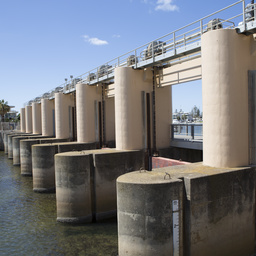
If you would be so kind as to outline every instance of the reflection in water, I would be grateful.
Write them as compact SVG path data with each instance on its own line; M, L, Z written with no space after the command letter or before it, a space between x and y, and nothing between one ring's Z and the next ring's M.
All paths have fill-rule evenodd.
M1 150L0 155L0 221L1 225L0 230L0 255L62 255L73 256L82 255L91 256L108 255L112 256L117 255L117 228L116 219L102 223L96 223L84 225L69 225L56 222L56 209L55 194L44 194L34 193L32 189L32 177L24 177L20 175L20 168L12 165L12 162Z

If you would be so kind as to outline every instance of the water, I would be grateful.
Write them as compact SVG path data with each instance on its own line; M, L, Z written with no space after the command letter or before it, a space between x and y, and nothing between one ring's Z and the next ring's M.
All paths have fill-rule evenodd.
M8 159L4 152L0 151L0 255L4 255L13 256L17 255L22 256L31 256L35 255L40 256L62 255L73 256L83 255L90 256L110 255L111 256L117 255L117 225L116 220L113 220L101 223L95 223L83 225L69 225L56 222L56 205L55 194L41 194L33 192L32 187L32 177L24 177L20 175L20 168L12 165L12 160Z

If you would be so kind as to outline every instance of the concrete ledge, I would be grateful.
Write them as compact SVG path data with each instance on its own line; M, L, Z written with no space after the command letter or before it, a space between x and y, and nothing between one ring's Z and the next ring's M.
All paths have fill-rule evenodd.
M199 141L193 141L178 139L172 139L170 145L173 147L183 148L199 150L203 150L203 142Z
M88 223L92 222L92 216L90 215L86 217L81 217L77 218L75 217L65 218L57 217L57 221L63 223L78 224Z

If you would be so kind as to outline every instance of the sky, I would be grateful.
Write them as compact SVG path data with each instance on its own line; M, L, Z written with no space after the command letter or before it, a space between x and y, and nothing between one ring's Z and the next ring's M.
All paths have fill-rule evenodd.
M64 79L71 75L75 77L87 72L127 52L156 39L218 10L236 2L235 0L219 0L211 1L199 0L195 1L183 0L0 0L0 99L4 99L19 112L26 102L64 83ZM202 92L201 80L195 82L173 86L173 110L181 108L185 111L190 111L195 105L202 110Z

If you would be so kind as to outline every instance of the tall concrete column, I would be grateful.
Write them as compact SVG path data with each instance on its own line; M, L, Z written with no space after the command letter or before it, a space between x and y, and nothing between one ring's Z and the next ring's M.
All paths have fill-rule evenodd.
M42 99L41 102L42 123L42 135L45 136L54 136L55 132L54 126L55 128L54 115L54 100L44 99Z
M203 104L203 161L205 165L216 167L230 167L247 166L249 157L248 142L248 70L256 68L253 52L255 48L255 43L250 36L240 35L234 30L224 29L226 30L219 30L209 31L202 36L202 72Z
M32 106L26 106L25 108L25 112L26 128L26 133L31 133L33 132L32 123Z
M121 150L130 149L141 149L146 148L147 126L146 128L147 112L146 94L150 93L149 98L150 104L149 108L151 113L150 116L151 142L152 148L153 146L154 125L153 122L154 116L152 112L153 98L153 74L151 69L143 70L135 70L129 67L120 67L115 69L115 116L116 148ZM171 87L157 88L156 86L155 91L155 133L156 147L160 148L169 147L170 135L171 113Z
M89 143L94 142L96 141L96 137L95 114L95 101L100 101L101 97L101 91L98 87L85 84L78 83L76 86L76 102L77 108L76 106L77 120L77 141L80 142Z
M41 114L41 103L39 103L33 102L32 105L32 122L33 134L40 134L42 133L42 129Z
M149 92L152 86L152 81L144 81L143 76L143 70L134 70L129 67L120 67L115 69L115 115L116 121L115 125L116 135L116 148L120 150L131 149L144 149L144 142L143 137L145 131L143 125L143 115L142 92L144 91Z
M72 127L72 121L71 108L74 107L74 98L73 94L72 94L55 93L55 110L56 138L59 139L70 138L70 134Z
M21 108L20 111L20 122L21 132L26 132L26 123L25 112L25 108Z

